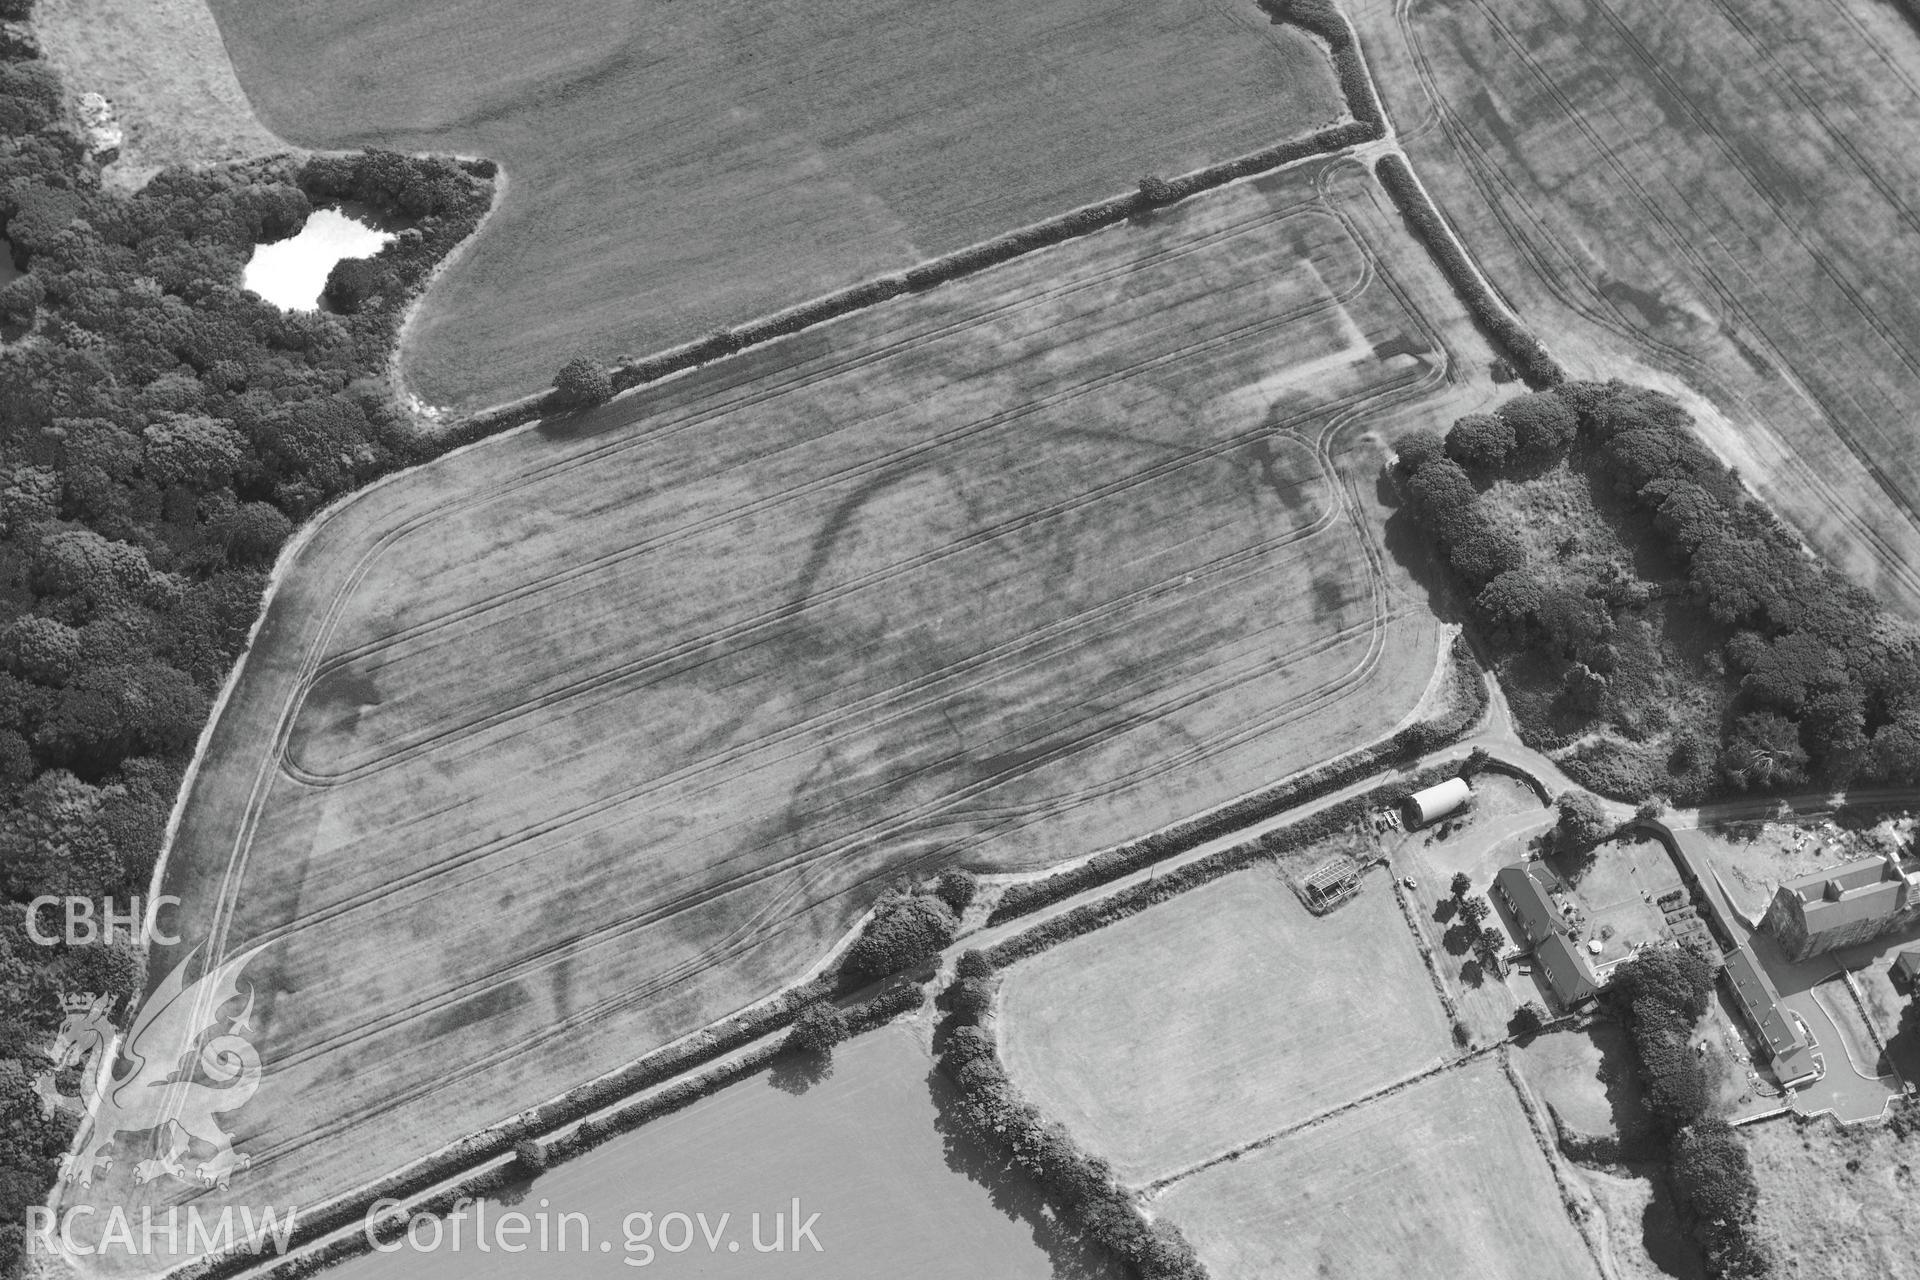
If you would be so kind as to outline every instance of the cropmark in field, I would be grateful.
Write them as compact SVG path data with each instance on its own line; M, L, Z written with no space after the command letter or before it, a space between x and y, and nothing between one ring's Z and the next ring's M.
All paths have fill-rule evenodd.
M362 145L485 156L502 164L509 182L500 207L469 254L450 267L424 306L405 353L409 380L428 402L466 409L537 390L576 346L604 359L651 352L1128 189L1143 172L1176 173L1311 133L1344 112L1325 49L1294 27L1273 25L1252 0L1196 5L1170 0L986 0L960 7L907 0L844 0L829 6L737 1L692 5L656 0L469 0L456 10L424 0L344 0L295 6L212 0L240 78L267 125L298 144L327 148Z
M1648 0L1477 0L1440 6L1350 2L1405 147L1472 252L1576 376L1624 376L1682 392L1714 447L1836 564L1907 614L1920 613L1920 455L1910 446L1920 398L1920 68L1912 31L1894 6L1863 0L1711 0L1679 6Z
M1434 673L1440 629L1376 539L1379 443L1419 414L1462 411L1489 393L1469 376L1486 356L1458 313L1416 306L1444 293L1436 272L1386 218L1362 167L1317 165L1234 187L927 294L886 305L573 419L496 438L369 489L321 523L290 564L187 801L164 888L182 897L185 943L221 957L264 946L247 973L265 1073L237 1137L254 1164L223 1195L300 1201L359 1181L694 1030L796 979L893 875L957 860L982 869L1038 866L1160 827L1391 730Z

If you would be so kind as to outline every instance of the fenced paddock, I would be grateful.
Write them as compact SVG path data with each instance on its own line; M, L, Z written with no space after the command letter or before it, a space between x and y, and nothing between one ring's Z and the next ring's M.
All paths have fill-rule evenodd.
M1029 1099L1114 1165L1120 1179L1135 1186L1306 1119L1438 1063L1452 1050L1448 1027L1393 895L1365 894L1335 915L1317 918L1302 907L1295 886L1263 868L1227 876L1013 965L1003 988L999 1027L1008 1071Z

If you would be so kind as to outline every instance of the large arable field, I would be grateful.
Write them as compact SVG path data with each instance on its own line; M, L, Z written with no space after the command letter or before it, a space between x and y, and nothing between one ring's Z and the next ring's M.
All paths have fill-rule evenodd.
M475 0L453 7L416 0L333 0L325 5L211 2L246 92L268 127L299 145L453 152L497 160L509 179L503 203L474 246L436 285L408 341L407 379L428 402L466 408L538 389L576 347L604 358L655 350L1129 188L1142 173L1181 171L1314 131L1344 111L1324 49L1293 27L1274 26L1252 0L1197 5L1173 0L989 0L964 6L881 0L834 4L572 0L546 4Z
M706 1025L800 976L893 876L956 861L987 870L1041 866L1155 829L1386 733L1414 707L1435 669L1442 631L1380 535L1380 435L1485 403L1484 349L1359 164L1336 162L1240 184L923 295L893 302L575 418L501 436L372 487L321 521L291 559L187 797L163 886L181 897L185 942L223 956L265 946L247 971L266 1077L236 1121L253 1165L224 1195L306 1204Z
M1874 0L1707 0L1678 6L1658 0L1461 0L1413 5L1357 0L1351 5L1402 140L1435 195L1491 278L1577 375L1633 377L1705 396L1691 401L1709 441L1824 552L1893 607L1920 614L1920 451L1912 447L1920 400L1920 96L1920 38L1894 5Z
M1450 1070L1176 1183L1155 1201L1155 1209L1182 1227L1216 1280L1440 1280L1526 1280L1598 1277L1598 1268L1560 1203L1553 1176L1517 1098L1494 1059L1484 1059Z
M1307 913L1275 867L1264 865L1231 875L1017 964L1004 985L999 1027L1009 1072L1023 1092L1132 1183L1149 1183L1432 1067L1453 1050L1447 1022L1394 896L1376 874L1359 897L1323 918Z

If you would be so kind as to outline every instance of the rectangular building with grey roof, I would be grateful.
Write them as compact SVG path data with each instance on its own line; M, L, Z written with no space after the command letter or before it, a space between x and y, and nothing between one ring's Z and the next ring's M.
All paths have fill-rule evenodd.
M1797 961L1839 947L1861 944L1920 920L1920 864L1904 863L1893 853L1848 863L1779 885L1761 923L1789 958Z
M1726 955L1724 971L1742 1010L1767 1049L1776 1076L1785 1087L1813 1081L1825 1073L1816 1045L1802 1023L1782 1006L1778 992L1750 945L1744 944Z

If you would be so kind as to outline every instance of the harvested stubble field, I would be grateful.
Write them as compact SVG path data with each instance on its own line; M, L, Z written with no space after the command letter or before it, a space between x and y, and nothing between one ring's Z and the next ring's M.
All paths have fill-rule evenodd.
M1895 7L1870 0L1714 0L1678 6L1656 0L1476 0L1424 5L1350 0L1392 114L1425 181L1493 280L1577 376L1630 376L1707 397L1692 404L1712 444L1838 565L1906 613L1920 613L1920 455L1910 446L1920 411L1920 93L1920 42Z
M1388 1276L1410 1280L1527 1280L1597 1276L1597 1267L1560 1203L1555 1183L1518 1100L1496 1061L1489 1057L1449 1070L1175 1184L1155 1205L1182 1228L1216 1280L1373 1280Z
M630 396L591 415L495 438L373 487L320 523L289 565L189 795L164 887L184 898L183 935L223 955L265 944L248 974L267 1077L238 1121L254 1166L226 1194L307 1203L709 1023L797 977L894 875L955 860L986 869L1043 865L1211 807L1390 729L1430 679L1440 628L1378 539L1380 446L1367 430L1479 400L1458 361L1479 359L1458 312L1416 310L1444 289L1428 262L1384 223L1362 169L1342 164L1246 183Z
M572 0L548 5L472 0L454 11L422 0L339 0L323 5L263 5L250 0L211 0L242 82L268 125L298 144L480 154L504 165L511 186L479 242L436 286L409 341L408 380L431 403L468 408L536 390L575 347L604 358L656 350L1127 189L1143 172L1175 173L1310 133L1344 112L1325 49L1293 27L1274 26L1251 0L1194 6L1170 0L993 0L961 7L894 0L834 4Z
M1324 1112L1439 1062L1452 1048L1447 1021L1396 900L1376 871L1358 897L1321 918L1308 913L1272 864L1259 864L1052 949L1011 969L1003 990L999 1028L1009 1072L1025 1094L1132 1183L1150 1182Z

